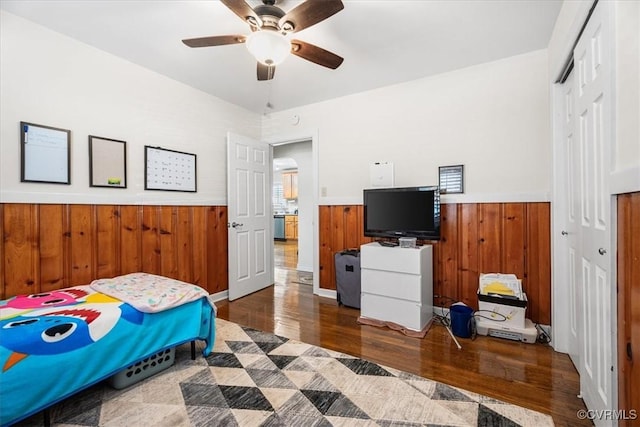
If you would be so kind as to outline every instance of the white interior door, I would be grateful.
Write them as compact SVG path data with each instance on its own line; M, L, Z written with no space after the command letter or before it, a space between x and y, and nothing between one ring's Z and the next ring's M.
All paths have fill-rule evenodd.
M609 188L610 158L612 131L612 107L610 39L611 33L608 27L608 6L601 1L596 7L574 51L575 77L575 134L578 144L577 163L579 206L577 213L577 224L579 228L579 257L577 261L581 298L577 298L581 303L579 320L582 326L580 382L582 397L590 410L614 409L614 379L613 352L616 335L614 329L615 307L612 303L615 292L611 278L612 233L610 220L611 216L611 197ZM595 420L596 424L605 423L605 420Z
M227 137L227 180L228 232L229 300L233 300L264 288L273 284L273 254L271 188L270 145L241 135L229 133Z
M580 338L582 333L582 302L583 298L580 277L581 270L578 265L578 260L580 252L579 226L577 213L580 207L579 188L575 187L579 180L579 149L575 135L575 121L574 72L572 72L564 83L563 90L563 141L561 149L562 154L560 178L563 182L561 196L557 199L558 208L562 209L563 215L560 233L560 247L562 262L558 263L558 268L562 268L564 277L561 283L567 286L567 298L564 304L568 311L568 343L567 350L577 370L581 368L581 342Z

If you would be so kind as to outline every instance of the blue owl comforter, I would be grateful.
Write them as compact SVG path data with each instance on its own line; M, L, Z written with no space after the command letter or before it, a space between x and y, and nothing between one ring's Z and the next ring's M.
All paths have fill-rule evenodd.
M0 302L0 426L9 425L40 411L100 381L157 352L196 339L206 340L207 345L203 352L205 356L210 355L215 339L215 311L206 297L155 313L144 313L133 308L130 304L96 291L88 285L68 288L41 294L19 296Z

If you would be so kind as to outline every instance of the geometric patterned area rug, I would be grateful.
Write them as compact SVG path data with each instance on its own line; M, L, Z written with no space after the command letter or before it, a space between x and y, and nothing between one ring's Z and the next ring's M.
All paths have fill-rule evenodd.
M177 347L174 366L123 390L115 390L102 382L51 408L52 425L66 426L333 426L553 426L550 416L340 353L238 325L221 319L216 319L216 341L212 355L206 358L199 355L191 361L189 344ZM42 425L42 416L35 416L18 425Z

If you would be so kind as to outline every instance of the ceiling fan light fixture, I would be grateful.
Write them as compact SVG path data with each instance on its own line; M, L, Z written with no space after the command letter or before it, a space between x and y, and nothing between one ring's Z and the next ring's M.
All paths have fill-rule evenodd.
M289 54L291 50L291 42L279 33L275 31L265 30L254 32L248 36L245 43L250 53L261 63L265 65L277 65L283 62Z
M287 21L281 26L282 30L283 31L287 33L292 32L293 32L295 28L293 23L289 21Z
M260 21L259 23L256 17L252 16L247 16L245 19L250 26L258 28L262 25L261 24Z

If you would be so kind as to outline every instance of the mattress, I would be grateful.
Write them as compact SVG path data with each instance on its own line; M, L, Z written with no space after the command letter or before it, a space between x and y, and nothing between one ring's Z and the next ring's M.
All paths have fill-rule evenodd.
M97 291L87 284L36 295L22 295L0 302L0 425L9 425L34 414L94 384L103 380L156 353L196 339L207 341L202 354L209 355L215 341L215 309L206 296L158 312L148 313L137 310L130 304Z

